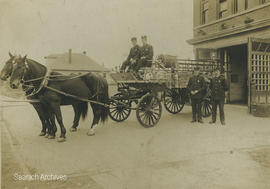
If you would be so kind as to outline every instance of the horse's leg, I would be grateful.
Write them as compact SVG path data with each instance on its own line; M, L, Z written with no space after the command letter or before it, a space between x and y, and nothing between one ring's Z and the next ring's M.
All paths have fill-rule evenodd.
M81 113L81 109L80 111L78 104L73 104L72 106L75 114L74 117L73 124L71 128L70 129L71 132L73 132L77 131L77 127L79 124L80 117Z
M88 136L92 136L95 135L95 130L98 125L100 119L100 115L98 107L94 104L91 104L93 112L94 117L93 118L92 124L90 129L87 133Z
M62 142L66 140L65 139L66 130L63 123L62 115L60 107L60 103L54 102L53 101L50 105L50 106L54 113L56 117L58 123L60 127L61 131L60 137L58 138L58 142Z
M47 132L47 129L49 129L49 124L46 119L44 112L42 108L42 105L37 103L34 103L32 104L37 113L42 124L42 129L39 135L40 136L45 136Z
M55 123L55 115L51 112L48 113L49 118L48 119L50 123L51 127L49 134L48 139L55 139L56 134L57 130L57 127Z

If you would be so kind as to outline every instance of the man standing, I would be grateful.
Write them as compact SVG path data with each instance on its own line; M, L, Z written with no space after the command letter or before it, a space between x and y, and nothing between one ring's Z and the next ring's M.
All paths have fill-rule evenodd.
M192 113L193 117L192 118L192 122L194 122L198 121L199 123L203 123L202 119L201 108L202 100L205 94L206 85L205 82L204 77L200 76L200 71L198 67L197 66L194 70L194 74L189 80L187 88L190 93L192 109Z
M131 68L132 70L132 68L137 66L136 64L140 63L138 62L140 58L140 48L137 44L137 39L138 38L134 37L130 39L132 40L131 41L133 46L130 50L129 56L128 56L127 60L124 61L120 69L121 71L125 71L128 66L130 70Z
M138 66L134 69L138 71L141 67L150 67L152 66L153 52L153 47L149 44L147 42L147 36L143 36L141 37L142 41L142 45L143 44L141 48L141 52L140 55L141 55Z
M212 101L212 120L210 123L210 124L214 124L216 122L217 106L217 105L219 106L220 120L222 125L225 125L224 105L225 97L225 91L229 90L228 89L227 83L224 76L222 75L219 69L215 69L217 70L214 70L214 76L211 81L210 84L211 95Z

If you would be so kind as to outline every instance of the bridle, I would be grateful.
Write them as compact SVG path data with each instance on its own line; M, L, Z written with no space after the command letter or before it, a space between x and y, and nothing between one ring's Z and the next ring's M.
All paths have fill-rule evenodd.
M45 85L47 85L48 80L47 82L48 69L46 67L46 72L45 76L40 77L32 79L26 80L25 77L26 73L30 71L29 65L28 64L25 59L24 64L23 70L22 77L20 80L20 84L22 84L23 88L23 90L26 94L27 95L24 96L29 97L33 96L39 93ZM37 89L33 84L30 83L34 81L40 81L38 80L43 80ZM14 65L16 65L16 60L13 60L13 68L12 73L14 70ZM32 90L31 93L27 94L27 93L31 90ZM31 84L26 84L29 83Z

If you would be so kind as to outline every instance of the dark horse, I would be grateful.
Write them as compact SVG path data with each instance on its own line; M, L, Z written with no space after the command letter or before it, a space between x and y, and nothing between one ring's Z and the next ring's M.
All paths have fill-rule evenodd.
M40 136L45 136L51 139L55 138L56 137L52 135L48 136L48 129L51 128L56 128L55 123L54 115L50 113L42 103L32 102L29 103L33 105L33 106L37 113L41 121L42 125L42 129L39 135ZM72 105L75 114L74 118L73 125L70 130L72 131L76 131L78 129L76 129L79 124L80 117L85 118L87 114L88 108L88 106L86 102L82 102L81 104L76 105ZM15 63L16 56L15 56L10 53L9 54L10 58L5 64L0 74L0 79L5 81L6 80L10 77L13 69L13 63ZM29 90L26 89L29 89L26 84L21 86L24 90L26 95L27 95L31 93L33 88ZM27 97L27 99L32 100L37 100L39 96L37 95L31 97ZM30 59L26 59L27 62L32 61L34 61ZM32 83L27 83L30 84Z
M59 73L53 72L49 74L49 80L47 77L48 71L46 67L34 61L26 61L26 57L22 57L16 58L13 64L13 69L10 80L10 84L11 88L17 88L20 84L21 80L26 80L30 81L39 78L44 78L40 83L40 81L34 84L34 93L49 112L56 116L57 121L61 129L61 134L59 140L60 142L65 140L65 136L66 130L63 124L62 116L60 108L60 105L66 105L70 104L75 105L82 103L82 101L54 91L57 90L70 95L77 96L83 99L90 99L93 101L97 101L107 105L109 99L108 96L108 86L107 81L103 78L91 73L80 77L76 77L64 76ZM108 106L94 103L90 103L93 111L94 116L90 131L89 130L88 135L95 135L95 128L100 121L104 122L108 116ZM50 133L55 135L56 129L52 128Z

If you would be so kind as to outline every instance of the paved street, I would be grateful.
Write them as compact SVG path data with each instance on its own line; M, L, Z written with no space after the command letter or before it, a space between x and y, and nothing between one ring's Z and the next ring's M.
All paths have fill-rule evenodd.
M29 105L4 108L4 119L1 123L2 135L2 153L3 177L2 184L3 188L81 188L135 189L194 188L225 188L266 189L270 188L270 132L269 118L257 118L247 114L247 106L231 105L225 105L226 126L222 126L219 122L215 125L209 125L210 118L205 119L205 124L191 124L191 106L186 106L182 112L176 115L170 115L164 108L162 117L158 125L154 128L146 129L139 125L133 112L128 120L121 123L117 123L110 120L104 125L98 128L95 136L87 136L86 133L89 127L92 117L90 109L87 119L80 123L78 132L74 133L67 132L67 141L63 143L37 136L41 128L41 124L33 108ZM48 174L67 175L67 181L14 181L15 173L22 175L29 174ZM69 129L73 119L72 107L62 107L65 127Z

